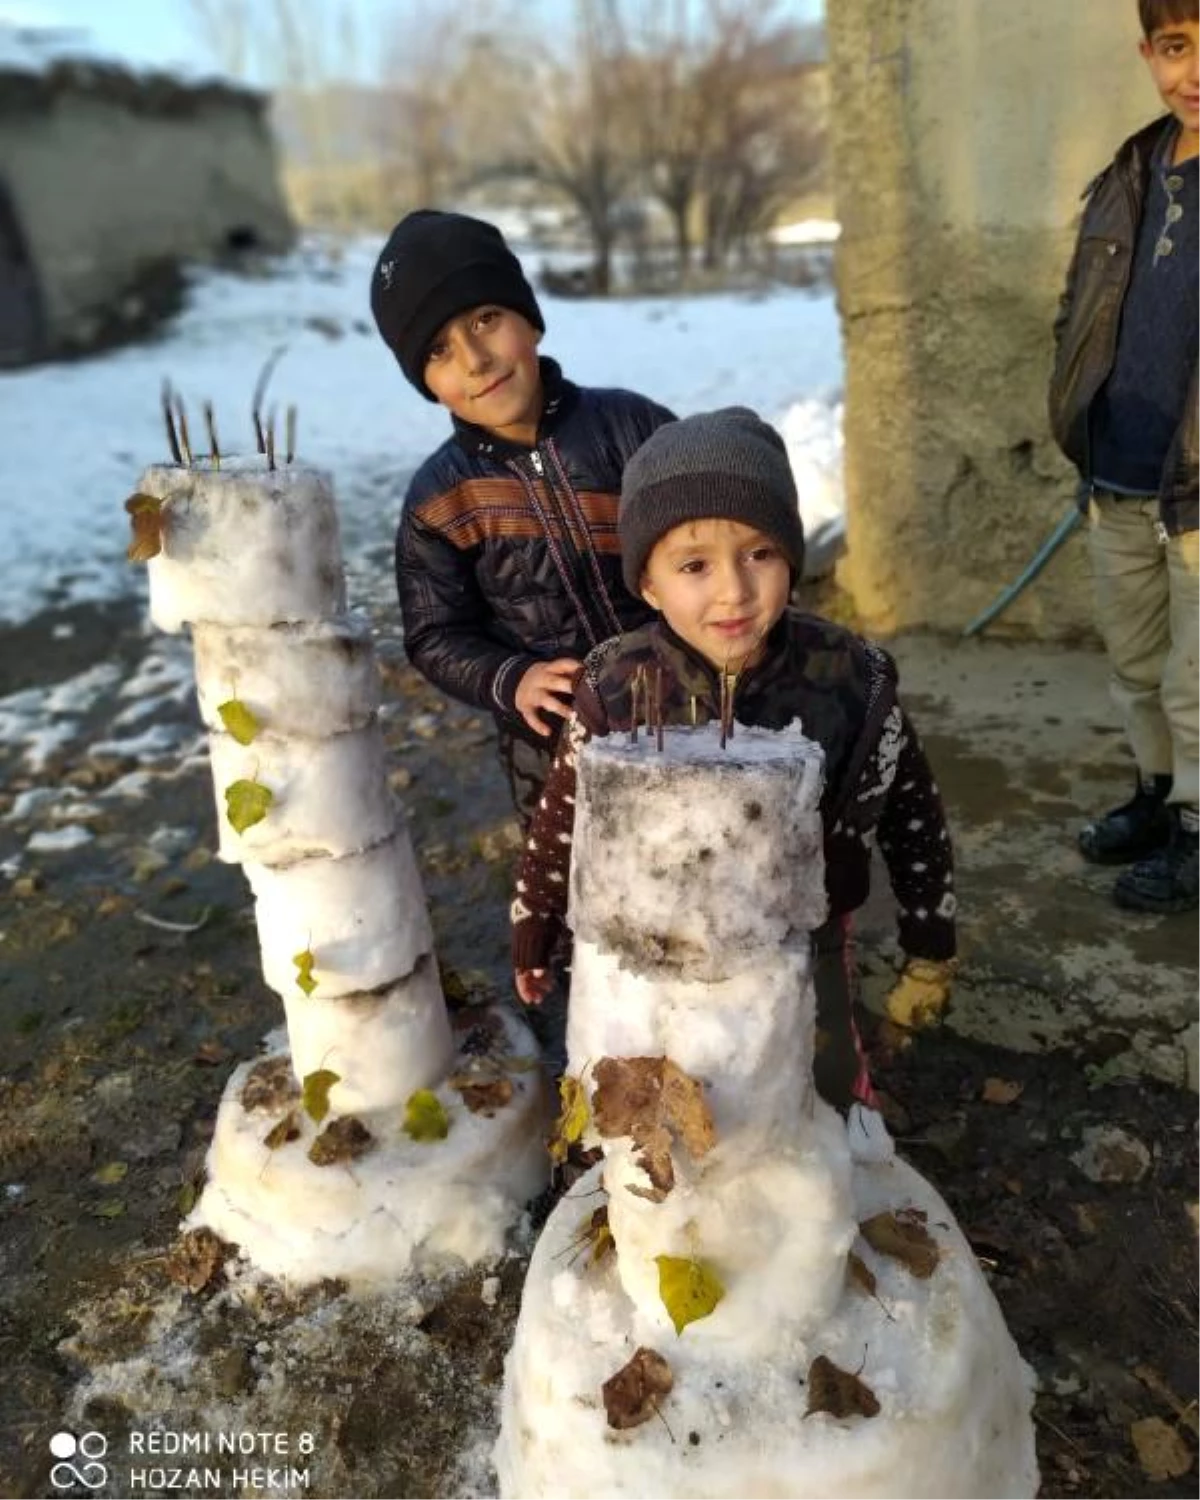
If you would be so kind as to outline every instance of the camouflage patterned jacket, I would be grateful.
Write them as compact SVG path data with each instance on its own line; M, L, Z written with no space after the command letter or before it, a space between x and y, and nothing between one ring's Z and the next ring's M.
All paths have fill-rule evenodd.
M897 904L900 941L906 955L930 959L952 958L956 945L952 850L940 796L920 742L896 696L896 667L887 652L833 623L789 608L771 632L763 660L740 675L734 691L735 722L779 730L799 716L805 733L821 745L826 756L822 807L827 890L831 920L860 908L868 895L872 841L879 842ZM574 808L576 753L589 737L631 727L630 682L639 666L662 667L664 723L691 724L706 723L720 716L720 675L660 620L598 646L586 659L577 685L574 709L533 819L519 869L512 911L514 968L545 968L565 921Z

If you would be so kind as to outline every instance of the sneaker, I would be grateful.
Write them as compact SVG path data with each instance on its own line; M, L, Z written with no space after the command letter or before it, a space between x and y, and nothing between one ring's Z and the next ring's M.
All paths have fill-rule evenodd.
M1114 900L1121 908L1162 914L1180 913L1197 910L1200 884L1200 861L1198 857L1197 813L1195 809L1174 807L1170 809L1172 826L1169 845L1152 856L1134 865L1118 877L1114 890Z
M1085 826L1079 833L1078 846L1084 858L1095 864L1121 864L1144 858L1166 848L1171 838L1172 822L1165 800L1171 788L1172 777L1164 775L1140 777L1135 795L1132 799Z

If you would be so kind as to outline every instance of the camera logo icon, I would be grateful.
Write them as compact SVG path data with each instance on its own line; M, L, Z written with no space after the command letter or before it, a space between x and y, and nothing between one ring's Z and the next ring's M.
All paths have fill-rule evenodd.
M56 1490L66 1490L77 1484L89 1490L99 1489L107 1480L107 1466L99 1461L106 1455L108 1446L106 1436L96 1431L88 1431L78 1436L66 1430L55 1433L49 1440L49 1450L56 1462L50 1467L50 1481Z

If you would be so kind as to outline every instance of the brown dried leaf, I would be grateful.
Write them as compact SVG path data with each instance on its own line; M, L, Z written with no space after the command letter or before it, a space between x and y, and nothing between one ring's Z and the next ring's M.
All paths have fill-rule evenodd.
M1163 1481L1178 1478L1190 1470L1193 1460L1191 1449L1177 1429L1158 1417L1150 1417L1131 1423L1130 1435L1140 1463L1146 1476L1153 1481Z
M858 1255L852 1251L848 1253L847 1266L847 1272L848 1278L851 1283L860 1287L869 1295L874 1296L876 1292L877 1282L875 1275L866 1264Z
M990 1077L985 1080L980 1097L984 1102L1000 1105L1007 1105L1012 1103L1022 1094L1024 1086L1021 1082L996 1077Z
M127 558L131 561L148 561L162 551L163 520L161 512L163 502L158 498L139 492L127 498L125 508L131 519L132 539L127 549Z
M171 1280L193 1293L203 1290L215 1279L237 1247L223 1240L206 1226L185 1232L167 1254L165 1264L167 1273Z
M937 1243L925 1227L926 1213L914 1208L905 1208L894 1213L888 1212L877 1214L860 1224L860 1229L868 1244L879 1253L900 1261L917 1279L927 1279L937 1267L940 1255Z
M809 1369L807 1379L808 1390L806 1416L823 1411L838 1419L854 1416L873 1417L880 1411L879 1402L871 1389L856 1374L841 1369L824 1355L817 1355Z
M605 1137L629 1135L641 1153L636 1162L650 1177L650 1189L631 1186L629 1191L658 1203L663 1200L675 1184L671 1157L672 1137L681 1140L694 1158L703 1157L716 1143L715 1131L702 1086L666 1057L602 1058L594 1070L595 1089L592 1104L596 1128Z
M199 1044L193 1056L193 1062L209 1066L217 1066L227 1061L230 1054L227 1048L219 1041L210 1037Z
M469 1112L491 1117L499 1109L511 1101L514 1091L512 1081L505 1077L492 1078L473 1078L469 1075L454 1075L450 1081L460 1094Z
M267 1134L263 1139L263 1144L271 1150L276 1150L284 1145L297 1139L301 1134L301 1129L294 1110L288 1112Z
M639 1426L656 1414L660 1399L670 1393L674 1382L670 1365L660 1354L646 1347L639 1347L629 1361L602 1385L601 1391L609 1426L617 1430L625 1430Z
M287 1056L274 1056L260 1061L250 1070L242 1090L241 1103L246 1111L258 1110L275 1112L300 1096L300 1087Z
M608 1208L606 1203L595 1209L587 1222L586 1238L591 1247L588 1263L593 1266L601 1263L609 1254L615 1252L615 1240L609 1225Z
M315 1139L307 1154L310 1161L317 1166L326 1166L346 1163L360 1158L375 1144L375 1137L355 1116L345 1116L332 1121Z

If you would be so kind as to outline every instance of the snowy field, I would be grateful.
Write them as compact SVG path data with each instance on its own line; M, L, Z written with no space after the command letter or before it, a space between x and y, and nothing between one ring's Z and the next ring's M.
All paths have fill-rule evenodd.
M169 457L158 401L162 379L169 376L187 403L194 449L204 449L202 401L213 400L222 450L252 450L251 403L258 374L276 347L287 346L271 378L266 404L283 408L293 402L299 413L298 456L333 473L350 573L367 549L389 549L405 486L414 467L448 432L447 414L413 393L375 332L366 292L377 244L356 242L339 257L309 245L260 278L198 272L185 311L154 340L81 361L0 374L0 490L4 519L0 542L4 581L0 623L19 623L45 606L119 597L145 588L145 571L125 562L129 523L122 507L145 463ZM548 331L543 347L577 383L631 386L685 414L735 403L750 405L785 433L800 488L806 527L815 542L840 530L842 362L833 293L781 287L768 293L602 301L566 300L539 293Z

